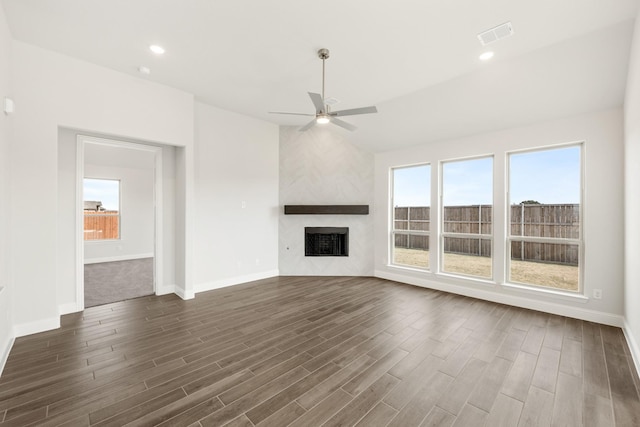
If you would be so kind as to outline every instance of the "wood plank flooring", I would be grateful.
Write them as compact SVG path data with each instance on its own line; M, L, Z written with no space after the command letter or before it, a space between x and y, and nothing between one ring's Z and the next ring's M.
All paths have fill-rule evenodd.
M151 426L348 426L640 426L639 380L620 329L372 278L334 277L279 277L200 294L193 300L183 301L174 295L146 297L97 307L63 317L60 329L17 339L0 380L0 426Z

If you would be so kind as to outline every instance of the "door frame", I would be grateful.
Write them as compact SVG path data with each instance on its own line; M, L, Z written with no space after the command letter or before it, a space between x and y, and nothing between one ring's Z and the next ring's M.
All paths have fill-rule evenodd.
M76 138L76 307L77 311L85 310L84 303L84 223L83 184L85 168L85 144L101 145L150 152L154 154L154 237L153 286L154 294L158 295L159 290L163 281L163 209L163 177L162 168L163 162L161 146L156 146L96 137L82 134L78 134Z

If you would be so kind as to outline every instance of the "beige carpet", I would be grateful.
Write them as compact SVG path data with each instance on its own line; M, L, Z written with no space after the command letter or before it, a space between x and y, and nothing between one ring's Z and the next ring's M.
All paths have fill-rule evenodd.
M86 264L84 268L84 282L85 308L139 297L153 294L153 258L90 264Z

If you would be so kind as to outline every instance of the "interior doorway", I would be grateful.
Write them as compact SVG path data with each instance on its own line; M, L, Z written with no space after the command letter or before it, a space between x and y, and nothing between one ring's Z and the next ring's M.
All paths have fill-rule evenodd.
M161 274L161 263L158 259L158 242L161 237L161 216L158 211L162 192L162 148L154 146L79 135L77 139L77 196L78 288L77 301L81 309L156 293L158 278Z

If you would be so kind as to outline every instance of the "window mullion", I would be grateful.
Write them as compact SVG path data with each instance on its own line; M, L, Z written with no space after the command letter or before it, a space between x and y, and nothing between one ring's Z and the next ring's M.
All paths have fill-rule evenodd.
M443 232L442 235L443 237L458 238L468 238L474 239L476 238L493 240L493 234L487 234L465 233L461 233Z
M509 240L516 242L524 241L525 242L543 243L568 244L580 244L582 240L581 239L559 238L545 237L523 236L509 236Z

